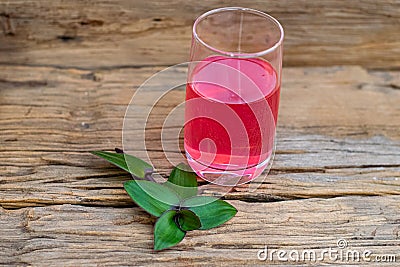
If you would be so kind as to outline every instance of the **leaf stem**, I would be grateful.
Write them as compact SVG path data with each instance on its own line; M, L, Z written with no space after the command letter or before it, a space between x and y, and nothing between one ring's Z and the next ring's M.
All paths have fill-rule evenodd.
M144 177L145 179L150 181L158 183L157 182L152 176L153 172L154 172L153 169L149 168L148 168L144 170Z
M114 149L116 153L120 154L124 154L124 151L123 150L119 148L116 148Z

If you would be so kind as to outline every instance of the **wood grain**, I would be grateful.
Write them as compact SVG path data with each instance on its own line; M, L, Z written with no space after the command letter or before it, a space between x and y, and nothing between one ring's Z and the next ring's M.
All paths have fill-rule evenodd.
M128 175L100 159L90 155L87 151L121 147L121 129L126 108L134 91L145 78L161 68L139 68L91 71L42 67L2 66L0 73L0 115L1 164L0 203L3 207L13 208L64 203L103 206L130 206L131 202L122 187L122 182L129 179ZM398 195L400 191L400 145L399 141L400 111L396 103L400 103L400 91L395 88L400 82L399 71L368 71L359 67L332 67L328 68L286 68L284 74L276 156L270 174L254 193L246 186L238 187L224 198L256 202L308 198L321 198L351 195L375 196L380 195ZM169 110L184 99L184 92L177 90L171 92L152 113L146 133L147 150L153 164L162 175L167 175L171 169L171 162L167 161L160 145L160 126ZM127 130L133 144L140 142L139 126L146 121L146 116L140 113L133 114L132 130ZM170 161L179 160L181 148L166 153ZM131 153L146 158L145 150L139 148ZM141 105L150 105L148 97L144 97ZM174 81L179 76L171 76L164 85ZM170 145L173 136L164 143ZM183 71L176 74L186 76Z
M0 0L0 266L226 266L309 265L310 262L259 261L256 253L266 246L271 249L314 249L319 252L330 247L336 248L337 239L346 238L350 249L372 250L372 262L334 262L328 258L311 264L377 265L376 256L393 253L399 263L400 201L400 2L396 0L328 1L293 0L275 1L214 0L199 2L176 0L171 1L107 0L63 1L59 0L17 1ZM157 253L152 250L152 226L155 220L136 206L123 190L122 183L131 178L126 173L87 152L91 150L111 150L119 146L142 158L148 157L161 176L167 177L173 162L181 161L182 145L180 116L173 116L163 144L160 139L162 125L173 108L184 100L184 91L179 87L160 99L148 118L144 111L155 103L148 100L158 95L157 90L175 84L177 80L185 80L185 68L178 68L137 99L137 110L123 119L130 99L144 81L167 66L187 60L193 20L202 12L222 6L246 6L267 12L279 19L285 28L285 56L276 153L272 168L265 180L234 188L222 196L239 210L238 215L226 224L216 229L190 232L183 242L173 249ZM201 186L205 194L222 195L216 188ZM146 148L140 147L143 132ZM146 123L146 131L140 129ZM170 146L163 151L162 145Z
M132 0L60 1L41 0L37 1L16 1L0 0L0 25L3 32L0 36L0 64L48 65L61 67L98 68L106 68L122 66L157 65L176 64L187 60L191 34L191 26L196 17L202 13L211 9L224 6L244 6L261 10L271 14L280 20L286 31L284 61L286 66L310 66L361 65L368 68L400 68L400 0L380 0L351 1L337 0L320 1L302 0L269 1L259 0L249 2L244 0L222 1L216 0L195 2L182 0L164 1L155 0L149 1Z
M239 210L237 216L223 226L211 230L190 232L182 243L173 249L157 253L152 251L152 226L154 219L137 208L101 208L70 205L61 205L13 210L0 209L1 224L3 233L0 237L0 263L24 266L56 266L61 263L65 266L130 266L134 265L169 266L204 266L217 265L221 266L268 265L292 265L299 266L299 261L280 262L275 254L271 260L261 261L257 259L257 252L266 246L270 249L299 250L313 249L318 253L329 248L338 249L336 244L338 239L346 239L349 249L358 251L371 250L371 266L377 255L397 253L400 246L399 233L400 196L388 196L384 197L345 197L329 199L316 199L263 203L247 203L240 201L231 201ZM336 261L336 264L357 264L357 262ZM326 256L324 263L334 262ZM311 264L306 261L300 264Z

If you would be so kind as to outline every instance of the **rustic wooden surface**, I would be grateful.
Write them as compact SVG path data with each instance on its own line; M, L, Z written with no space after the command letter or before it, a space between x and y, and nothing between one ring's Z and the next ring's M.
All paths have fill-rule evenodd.
M0 265L26 266L139 265L224 265L229 266L287 264L300 265L293 262L259 261L256 253L266 245L273 249L321 249L335 248L338 239L345 238L352 249L373 251L373 255L396 254L400 262L400 67L400 1L254 1L250 7L268 11L281 20L287 32L285 62L279 119L277 152L269 177L255 192L250 192L247 186L240 186L224 197L240 210L236 217L222 227L202 232L193 232L176 248L157 253L152 251L152 226L154 219L136 207L124 192L122 182L130 178L124 172L89 154L89 150L121 148L121 132L124 114L134 90L151 75L168 65L186 60L190 38L190 24L197 15L213 7L228 5L249 5L242 1L208 1L194 4L190 1L122 1L0 1L0 81ZM160 128L150 127L147 132L148 150L162 175L170 170L159 145ZM156 125L163 121L165 114L184 97L183 91L173 91L168 100L155 111L149 123ZM140 157L145 151L136 151Z
M187 60L191 34L191 26L195 18L202 13L211 9L224 6L245 6L263 10L278 18L282 23L286 31L285 48L285 66L324 65L361 65L370 68L400 67L400 0L369 0L359 1L333 0L316 1L308 0L291 0L275 1L255 0L250 2L242 0L218 0L200 1L174 0L170 1L158 0L145 1L139 0L74 0L70 1L50 0L22 1L0 0L0 25L5 35L0 35L0 63L15 64L64 66L83 68L108 68L126 66L176 64Z

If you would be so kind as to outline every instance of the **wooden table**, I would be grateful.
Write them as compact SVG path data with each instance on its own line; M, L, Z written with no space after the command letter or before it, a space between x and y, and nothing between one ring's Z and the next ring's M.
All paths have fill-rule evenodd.
M387 254L395 254L400 261L400 1L381 0L347 1L219 1L141 1L137 0L55 1L0 1L0 158L0 264L21 266L144 265L224 265L228 266L310 264L305 262L258 260L257 253L266 246L270 249L296 250L337 248L338 239L346 239L349 250L372 250L372 259ZM89 154L89 150L110 150L121 145L121 132L124 113L134 90L151 75L165 67L186 61L190 44L190 28L195 17L207 10L226 5L246 6L266 11L279 18L286 30L284 71L279 119L277 153L269 176L256 192L249 193L245 186L237 187L224 198L238 208L238 215L223 226L207 231L191 231L182 243L172 249L157 253L152 250L152 227L154 219L134 205L123 189L122 183L130 177L124 172ZM149 129L149 150L159 162L160 174L166 174L172 167L164 163L158 141L160 128ZM367 262L336 262L359 265ZM334 262L327 258L317 264Z

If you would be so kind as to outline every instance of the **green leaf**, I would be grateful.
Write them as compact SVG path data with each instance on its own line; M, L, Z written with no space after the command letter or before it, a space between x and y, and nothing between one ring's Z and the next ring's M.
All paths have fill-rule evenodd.
M189 231L198 229L201 227L201 223L200 220L195 213L189 210L181 210L178 214L178 223L180 228L184 231Z
M180 163L172 170L167 182L163 183L168 187L175 191L181 199L185 199L197 195L197 176L190 167L185 164Z
M144 178L146 169L153 169L151 165L144 161L140 159L130 155L126 154L115 153L102 151L93 151L89 152L104 159L115 165L136 176L140 178Z
M124 183L124 187L127 192L131 198L135 201L137 205L141 207L146 211L151 214L158 217L164 212L169 209L174 205L178 205L180 200L174 191L162 185L157 183L144 180L131 180Z
M179 243L185 236L185 232L180 229L176 223L175 220L178 211L173 210L169 210L162 214L162 215L157 221L154 228L154 250L160 250L168 248L173 246Z
M224 223L234 217L237 212L236 208L231 205L225 201L219 199L214 197L204 196L197 196L188 199L183 202L181 206L187 208L192 211L197 215L200 220L202 226L198 229L204 230L213 228L218 226Z

